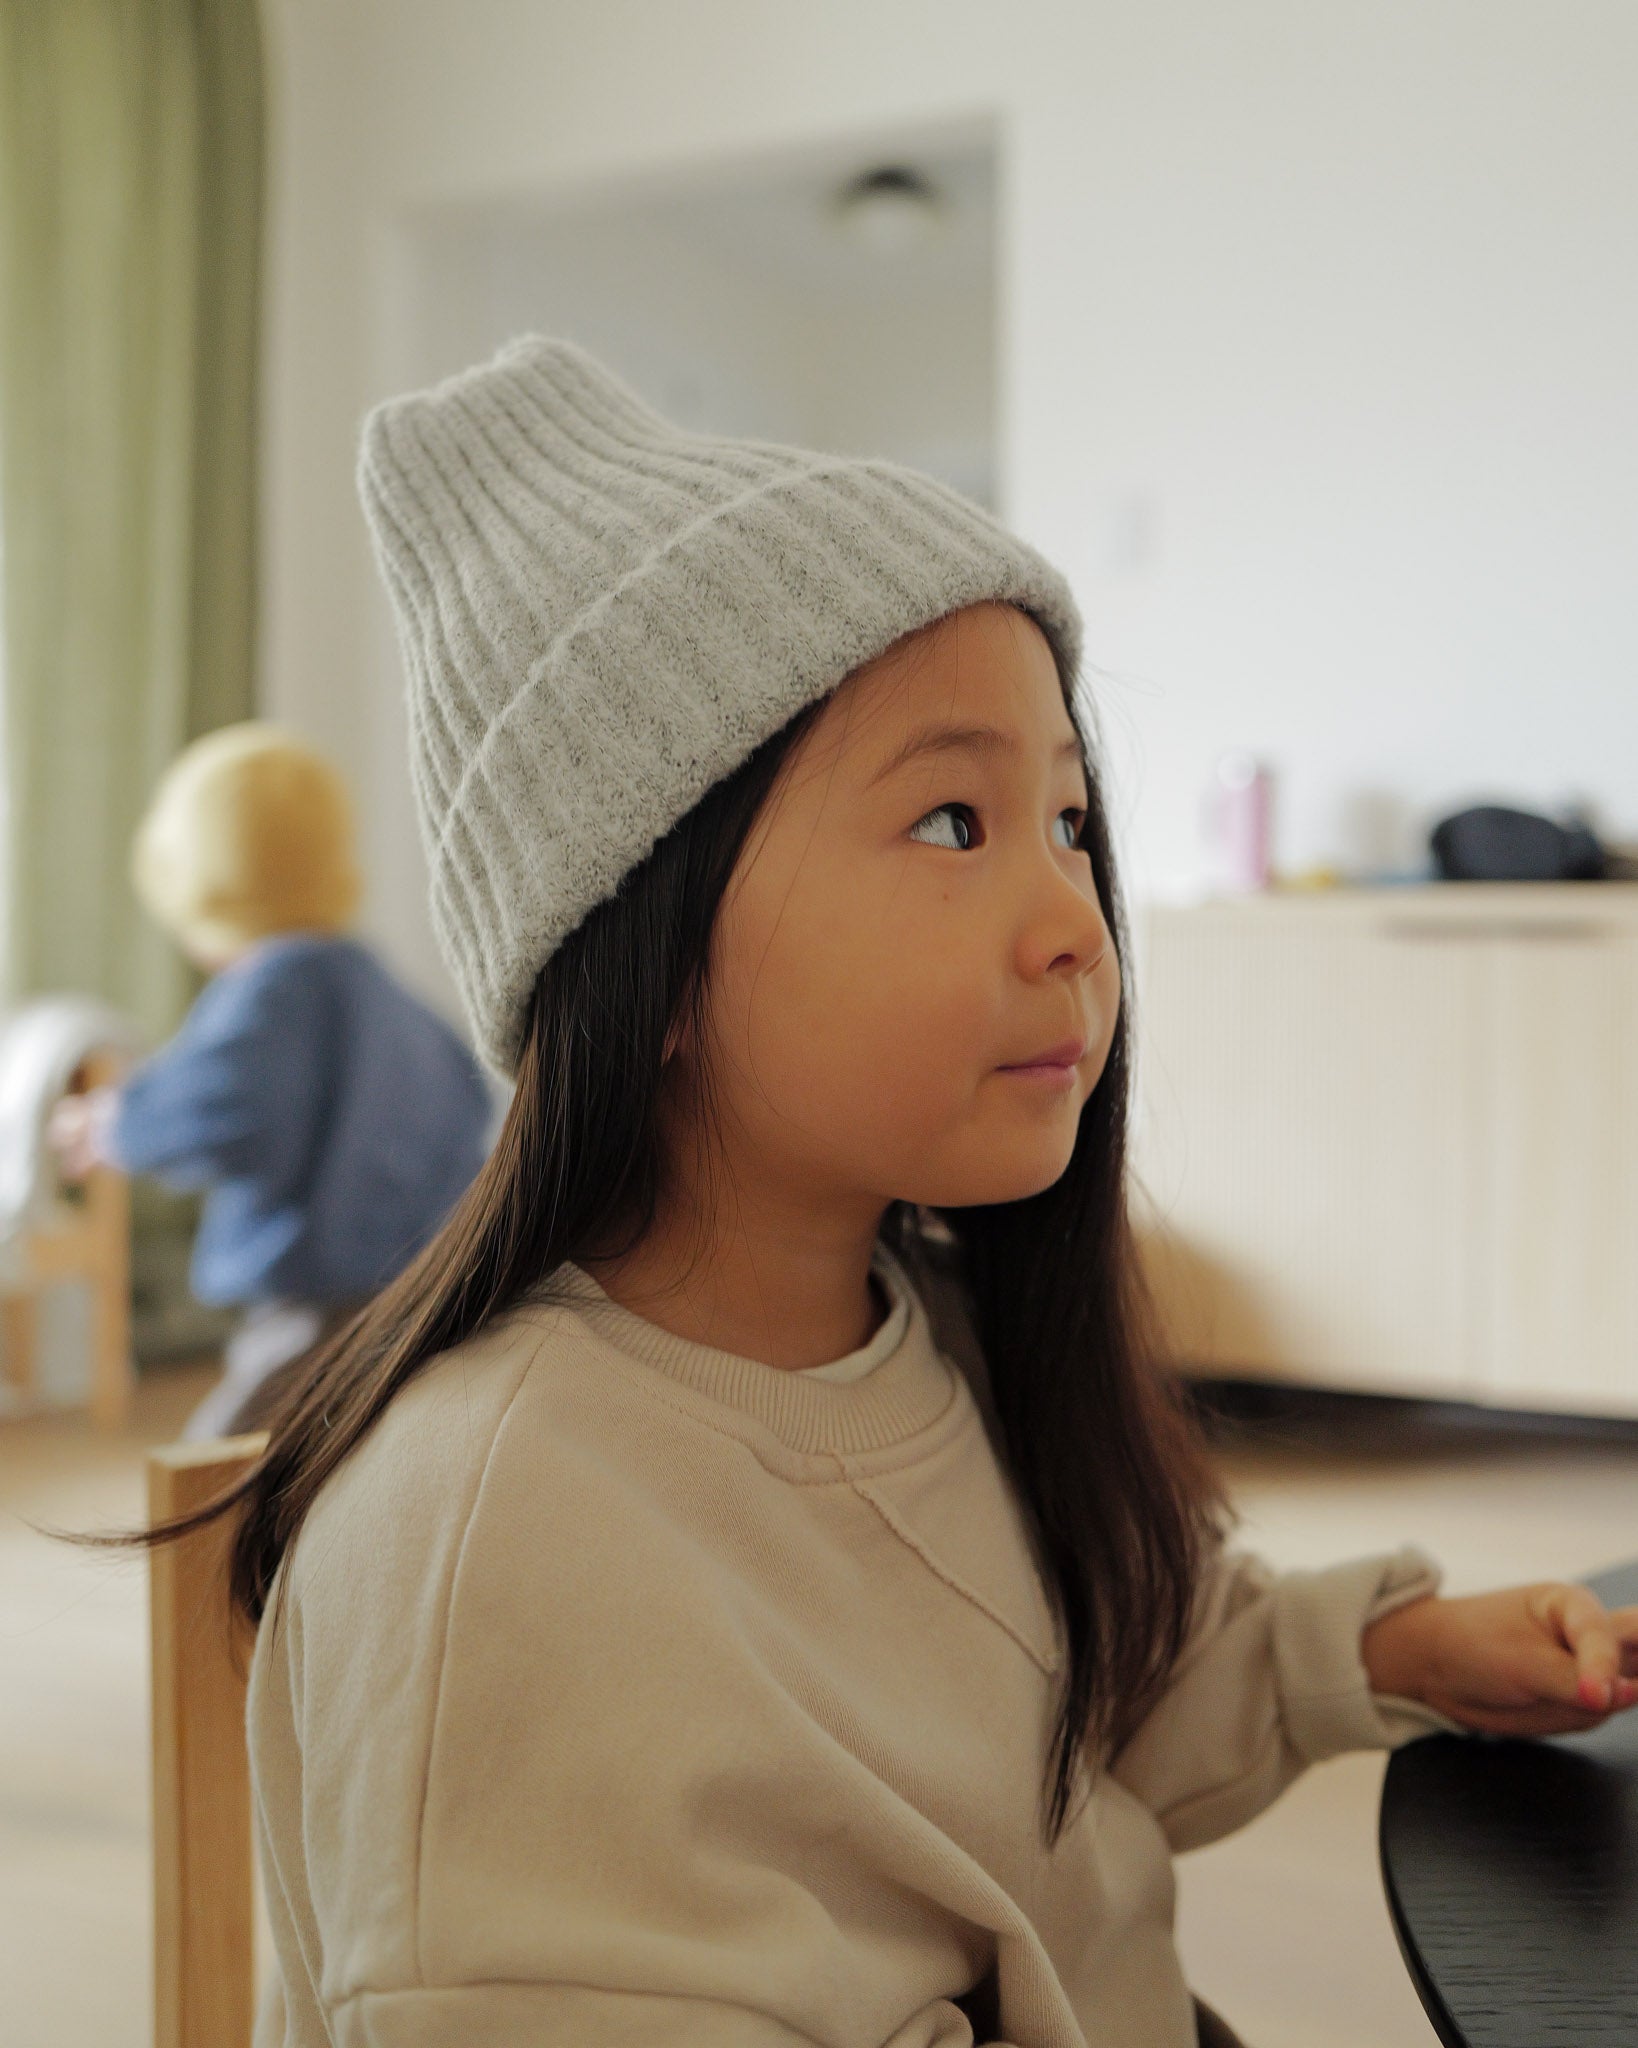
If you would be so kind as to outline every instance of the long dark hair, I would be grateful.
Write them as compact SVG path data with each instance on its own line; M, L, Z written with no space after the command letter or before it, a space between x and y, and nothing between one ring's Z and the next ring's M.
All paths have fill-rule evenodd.
M238 1485L187 1517L104 1541L164 1543L237 1508L230 1596L251 1622L278 1624L275 1578L321 1488L405 1385L441 1353L470 1339L527 1293L541 1299L562 1263L638 1242L654 1220L661 1191L660 1073L673 1024L689 1019L702 1045L707 974L715 916L738 858L792 748L820 711L807 707L708 793L545 962L532 992L512 1103L489 1159L442 1229L410 1265L306 1360L272 1412L267 1450ZM1018 1202L929 1212L898 1202L885 1215L881 1236L913 1273L950 1272L986 1368L1000 1443L1063 1634L1067 1659L1044 1787L1048 1840L1066 1823L1082 1751L1111 1754L1151 1705L1183 1647L1203 1566L1229 1512L1186 1397L1157 1361L1152 1311L1137 1261L1127 1205L1130 995L1124 987L1113 1042L1063 1176L1043 1192ZM1104 917L1123 960L1127 937L1105 810L1073 684L1055 642L1065 701L1080 740L1090 799L1083 835Z

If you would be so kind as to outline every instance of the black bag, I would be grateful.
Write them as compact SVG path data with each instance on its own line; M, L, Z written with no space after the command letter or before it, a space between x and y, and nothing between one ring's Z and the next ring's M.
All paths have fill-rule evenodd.
M1561 824L1539 814L1488 804L1467 809L1441 820L1430 833L1430 846L1439 875L1445 880L1494 881L1561 881L1605 878L1607 866L1606 850L1590 828L1574 820Z

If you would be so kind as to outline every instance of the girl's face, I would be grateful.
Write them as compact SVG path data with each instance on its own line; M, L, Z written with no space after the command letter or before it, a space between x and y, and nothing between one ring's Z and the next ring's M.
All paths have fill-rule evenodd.
M971 606L903 641L843 683L793 750L740 858L716 922L706 1013L723 1148L740 1196L878 1214L893 1199L951 1207L1017 1200L1051 1185L1068 1166L1081 1110L1101 1074L1116 1025L1120 969L1096 896L1090 858L1076 843L1089 795L1048 640L1024 613L1001 603Z

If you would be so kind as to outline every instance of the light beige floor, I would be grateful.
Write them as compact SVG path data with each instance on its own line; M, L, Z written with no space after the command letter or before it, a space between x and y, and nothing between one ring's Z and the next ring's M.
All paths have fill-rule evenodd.
M83 1529L129 1523L141 1515L141 1447L171 1437L212 1376L207 1367L154 1375L142 1386L134 1429L122 1440L99 1439L73 1416L0 1425L0 2037L8 2048L144 2048L149 2039L145 1583L141 1564L87 1556L36 1534L29 1521ZM1411 1425L1366 1414L1259 1432L1224 1449L1247 1541L1282 1566L1315 1564L1414 1538L1442 1558L1453 1593L1542 1576L1576 1576L1638 1553L1638 1433L1588 1440L1565 1434L1476 1430L1440 1411ZM1430 2048L1435 2039L1412 1994L1387 1923L1376 1864L1375 1818L1383 1758L1359 1755L1315 1769L1252 1827L1179 1863L1179 1936L1190 1978L1258 2048Z
M216 1376L210 1364L150 1376L140 1386L132 1428L118 1439L96 1435L76 1413L0 1423L0 2040L18 2048L147 2048L150 2030L148 1768L145 1566L140 1558L87 1552L47 1539L31 1523L81 1531L134 1525L145 1519L141 1459L146 1444L170 1440Z
M1283 1567L1313 1566L1413 1539L1446 1567L1445 1591L1456 1595L1539 1578L1577 1578L1638 1555L1638 1429L1576 1430L1511 1423L1461 1410L1367 1406L1296 1425L1260 1426L1257 1445L1223 1450L1243 1520L1236 1537ZM1437 2048L1399 1957L1384 1904L1377 1861L1376 1824L1384 1755L1341 1757L1308 1773L1267 1813L1226 1841L1179 1859L1179 1942L1191 1982L1258 2048Z

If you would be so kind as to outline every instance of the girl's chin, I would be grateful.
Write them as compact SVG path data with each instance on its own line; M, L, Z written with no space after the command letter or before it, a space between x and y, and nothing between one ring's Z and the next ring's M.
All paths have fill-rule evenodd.
M1027 1199L1055 1185L1067 1169L1073 1152L1073 1129L1067 1140L1053 1145L997 1147L990 1156L967 1171L955 1171L939 1179L935 1192L917 1194L910 1198L929 1208L992 1206Z

